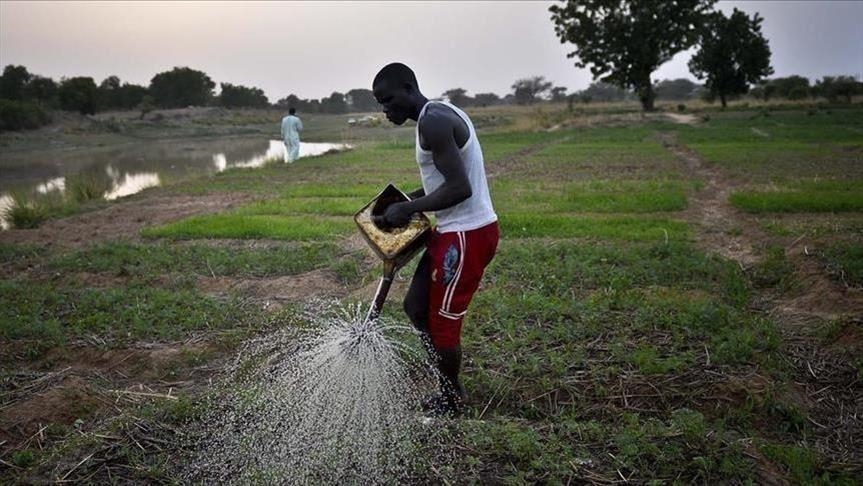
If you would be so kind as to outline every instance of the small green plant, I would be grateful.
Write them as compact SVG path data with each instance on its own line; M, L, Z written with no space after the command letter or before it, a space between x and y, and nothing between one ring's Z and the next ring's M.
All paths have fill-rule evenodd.
M772 246L767 249L766 255L763 261L752 268L751 273L751 277L753 284L757 287L762 288L777 287L783 289L789 288L792 282L792 277L794 270L794 266L787 258L784 247L780 246Z
M14 451L11 456L12 462L17 467L25 469L33 465L37 462L37 456L36 452L30 449L23 450Z
M836 244L830 247L824 252L825 258L835 278L850 286L863 287L863 245L848 242Z
M799 484L812 484L818 477L821 461L817 453L805 448L795 446L776 443L765 443L759 447L766 457L779 464L785 469L790 477Z
M648 375L659 374L664 374L681 369L687 362L679 355L675 356L661 357L655 348L648 345L642 345L629 354L628 360L637 366L641 372Z

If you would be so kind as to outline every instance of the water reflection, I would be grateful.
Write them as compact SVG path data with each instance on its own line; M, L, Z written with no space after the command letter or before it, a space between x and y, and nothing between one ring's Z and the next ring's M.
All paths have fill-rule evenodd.
M7 221L5 216L8 210L12 207L13 201L11 196L4 194L0 194L0 229L8 229L9 225Z
M141 173L133 174L129 173L123 174L122 179L118 173L111 174L111 166L107 168L115 183L114 187L105 194L104 198L110 200L134 194L149 187L153 187L161 185L158 173Z
M235 138L237 139L160 141L108 147L94 147L69 151L50 148L36 152L0 153L0 229L9 227L4 220L6 210L13 204L12 191L38 196L53 193L64 195L70 190L74 191L81 178L91 182L98 181L96 185L106 198L110 200L134 194L146 188L162 185L166 180L176 180L198 175L212 174L232 168L251 168L263 166L268 161L283 162L286 148L281 140L267 140L265 146L260 138ZM303 143L300 147L300 157L318 156L329 151L351 149L350 145L327 143Z
M229 168L251 168L260 167L269 161L284 162L285 158L286 150L284 143L280 140L270 140L268 149L264 153L256 155L248 159L235 162L229 164L227 157L224 153L218 153L213 155L213 163L218 173ZM323 143L314 143L300 142L299 158L321 155L330 151L338 151L351 148L351 146L345 144Z
M54 178L40 184L36 187L36 191L41 194L46 194L53 191L58 191L63 192L65 189L65 177L57 177L59 178Z

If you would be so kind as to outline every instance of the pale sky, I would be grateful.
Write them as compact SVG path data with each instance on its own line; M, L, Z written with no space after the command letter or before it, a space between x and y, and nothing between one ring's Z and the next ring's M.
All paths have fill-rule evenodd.
M22 64L32 73L53 77L90 76L98 82L112 74L124 81L147 86L154 74L182 65L206 72L214 81L260 87L273 102L293 92L303 98L318 98L356 88L368 88L376 71L388 62L401 61L415 69L423 93L434 98L450 88L462 87L471 95L492 91L503 97L516 79L539 75L572 91L586 88L592 79L588 69L577 69L566 55L572 46L562 45L555 36L546 1L498 2L186 2L32 2L0 0L0 65ZM770 44L775 77L799 74L814 80L828 74L863 75L863 1L722 1L717 7L729 14L734 6L750 14L760 12L765 19L762 30ZM694 79L685 66L692 52L681 53L654 73L654 79L685 77Z

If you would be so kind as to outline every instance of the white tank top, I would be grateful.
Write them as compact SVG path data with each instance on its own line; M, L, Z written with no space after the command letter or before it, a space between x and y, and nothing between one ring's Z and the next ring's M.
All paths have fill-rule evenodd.
M459 150L472 191L471 197L452 207L434 212L437 222L437 230L442 233L474 230L498 220L490 198L482 150L473 125L468 115L452 104L444 102L430 101L422 109L417 120L416 141L416 159L419 166L423 187L426 194L430 194L444 182L444 178L434 164L432 151L422 150L419 133L419 122L431 103L439 103L452 109L465 123L469 130L469 138Z

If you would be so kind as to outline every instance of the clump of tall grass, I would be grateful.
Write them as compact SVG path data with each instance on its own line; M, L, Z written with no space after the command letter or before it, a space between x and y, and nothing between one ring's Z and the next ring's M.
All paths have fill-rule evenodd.
M62 204L62 199L56 192L50 192L47 194L36 194L32 196L24 192L16 191L11 194L12 202L2 215L3 219L12 227L22 229L30 229L38 227L41 223L55 214L56 208Z
M12 202L6 210L0 216L11 228L30 229L38 227L42 222L53 217L71 214L82 204L92 201L103 200L105 195L112 187L111 177L97 173L85 173L67 177L65 181L65 193L60 191L34 192L17 191L11 194Z
M105 174L93 172L84 172L86 173L77 174L66 178L66 193L68 198L79 204L94 200L100 200L104 198L105 194L111 190L112 186L112 180Z

